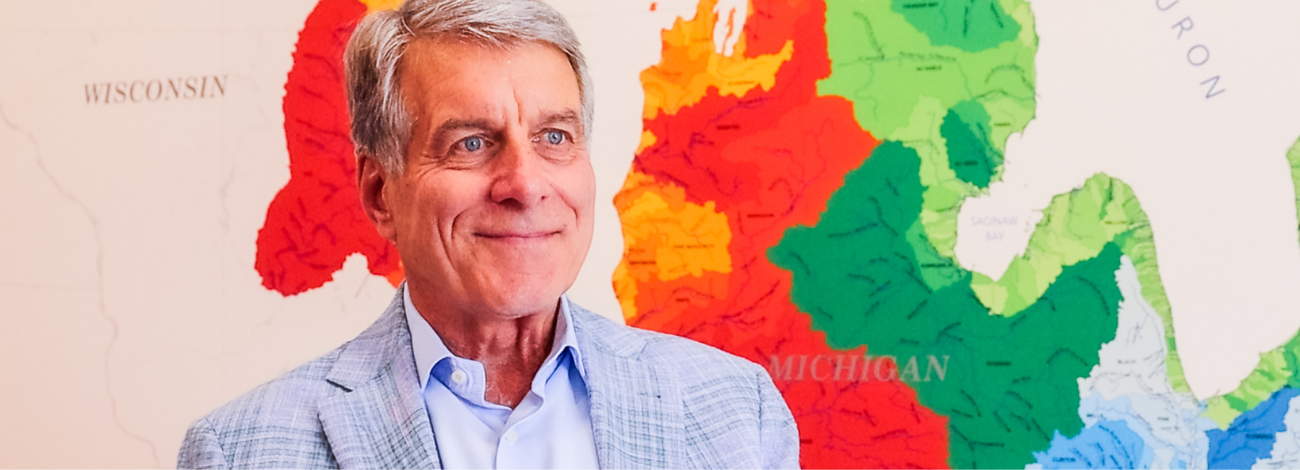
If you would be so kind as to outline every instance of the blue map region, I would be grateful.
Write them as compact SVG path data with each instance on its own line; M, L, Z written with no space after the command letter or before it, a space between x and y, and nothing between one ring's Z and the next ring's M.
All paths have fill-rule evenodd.
M1086 425L1103 421L1122 421L1127 423L1130 430L1138 434L1146 446L1145 452L1151 457L1143 462L1155 461L1157 455L1163 455L1167 460L1160 465L1173 469L1185 469L1191 467L1193 462L1204 462L1209 443L1203 430L1218 427L1212 420L1200 416L1200 408L1183 408L1176 403L1160 399L1169 397L1148 396L1139 398L1135 403L1132 397L1123 395L1107 400L1097 392L1083 398L1080 404L1080 414ZM1153 433L1152 424L1173 429L1173 436L1165 435L1176 438L1185 434L1183 426L1192 426L1200 431L1194 444L1183 441L1169 442ZM1153 419L1143 417L1138 408L1161 410Z
M1208 458L1208 469L1235 469L1250 468L1257 460L1269 457L1276 441L1276 435L1286 429L1284 421L1291 399L1300 394L1300 390L1287 387L1275 392L1269 399L1247 412L1237 417L1226 430L1212 429L1207 433L1210 443Z
M1038 463L1045 469L1092 469L1096 468L1123 469L1146 468L1153 457L1140 436L1131 430L1124 421L1101 421L1095 425L1086 427L1075 437L1067 438L1056 432L1047 451L1033 453Z

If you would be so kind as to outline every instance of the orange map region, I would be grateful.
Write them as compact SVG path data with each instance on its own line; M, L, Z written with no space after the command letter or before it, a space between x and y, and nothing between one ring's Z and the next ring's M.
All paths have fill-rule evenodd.
M404 277L397 250L392 244L379 236L363 212L355 186L356 168L343 82L342 53L356 23L367 11L367 5L357 0L321 0L306 20L293 55L294 62L287 80L283 106L287 144L290 161L290 180L278 193L269 206L265 222L258 234L255 268L262 277L263 285L286 296L298 294L321 286L332 279L349 255L359 253L367 257L369 272L385 277L396 286Z
M851 103L839 97L817 97L816 82L831 72L824 29L825 5L820 1L753 1L734 57L724 60L699 57L713 50L714 1L702 0L693 21L680 21L664 35L663 61L642 75L649 102L641 145L627 182L615 201L624 227L625 254L613 281L630 325L690 337L767 366L798 422L803 467L944 468L948 457L947 419L918 404L914 389L896 377L905 359L869 359L870 350L834 350L827 345L824 333L812 331L808 314L800 313L790 299L791 275L768 262L766 251L778 243L786 227L816 224L831 194L843 184L844 175L862 164L878 142L855 122ZM774 77L728 77L720 92L718 71L750 72L774 69ZM710 64L734 64L730 67L709 69ZM698 83L713 84L698 93ZM719 244L725 244L727 256L721 256Z

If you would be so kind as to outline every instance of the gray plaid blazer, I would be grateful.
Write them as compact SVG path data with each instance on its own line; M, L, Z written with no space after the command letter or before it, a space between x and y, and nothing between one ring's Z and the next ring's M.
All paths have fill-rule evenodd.
M687 339L622 326L573 304L572 317L587 377L597 458L602 468L798 468L799 441L792 415L763 367ZM442 468L417 376L400 288L391 305L371 327L343 346L249 392L191 424L179 453L178 468Z

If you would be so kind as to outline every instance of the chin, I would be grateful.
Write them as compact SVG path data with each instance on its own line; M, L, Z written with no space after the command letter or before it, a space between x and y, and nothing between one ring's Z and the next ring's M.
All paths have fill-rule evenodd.
M549 286L521 285L517 283L504 282L494 285L484 286L488 292L496 293L483 296L486 301L484 307L499 315L510 318L516 318L548 311L556 308L563 290Z

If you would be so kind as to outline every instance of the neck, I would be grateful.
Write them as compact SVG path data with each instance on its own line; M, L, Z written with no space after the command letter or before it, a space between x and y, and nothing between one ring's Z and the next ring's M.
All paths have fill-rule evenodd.
M490 402L513 408L527 395L534 377L553 347L559 307L558 298L554 308L516 317L501 316L495 313L455 308L433 301L436 297L425 298L419 291L411 290L411 300L420 314L435 331L453 355L479 362L484 366L487 384L485 399Z

